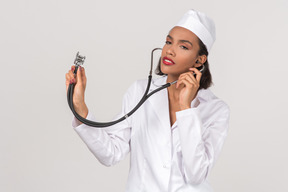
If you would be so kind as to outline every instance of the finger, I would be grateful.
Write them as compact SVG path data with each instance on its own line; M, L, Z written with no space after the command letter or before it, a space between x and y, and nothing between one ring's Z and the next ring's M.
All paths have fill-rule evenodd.
M191 83L195 83L196 81L195 77L194 77L192 72L188 72L184 74L179 77L180 81L182 79L186 79Z
M186 86L188 82L189 85L190 83L187 79L181 78L183 79L178 80L176 86L176 88L179 88L181 85Z
M72 65L71 68L71 70L74 74L75 66L76 65Z
M196 74L196 78L197 82L200 82L202 75L202 74L198 69L194 68L189 68L190 71L192 71Z
M178 78L176 85L176 89L177 88L182 84L182 81L185 77L186 73L182 73Z
M71 83L72 85L72 81L69 74L70 73L66 73L65 77L66 79L66 84L65 82L66 86L66 93L68 90L68 88Z
M65 76L66 81L68 81L69 83L70 79L69 73L66 73Z
M86 83L86 77L85 68L83 67L81 67L82 78L82 82L85 83Z
M186 86L197 87L199 86L199 82L197 82L193 74L191 73L193 72L188 72L190 73L186 73L180 77L178 81L179 81L179 83L178 88L179 86L179 85L183 84ZM189 84L189 85L184 83L184 80L186 83L186 80Z
M67 73L65 74L66 84L68 82L69 83L71 79L70 78L69 73Z
M66 86L69 86L70 82L69 74L67 72L65 75L66 82Z
M177 83L176 81L176 88L177 90L182 83L182 80L181 79L178 79Z
M70 70L67 74L66 72L65 79L66 77L66 82L68 83L72 83L72 82L74 78L73 73L72 75Z
M185 79L186 79L191 83L196 83L196 80L193 74L193 72L188 72L185 77Z
M77 78L76 76L77 82L79 82L81 85L83 82L83 67L79 66L77 72Z
M183 86L186 87L191 88L192 86L192 84L186 79L182 79L180 83L181 84L185 85Z
M200 81L202 74L197 68L190 68L189 70L193 72L197 81L197 82L201 82Z
M75 74L71 71L73 70L69 70L68 74L70 79L72 82L73 83L77 82L76 81L75 78Z

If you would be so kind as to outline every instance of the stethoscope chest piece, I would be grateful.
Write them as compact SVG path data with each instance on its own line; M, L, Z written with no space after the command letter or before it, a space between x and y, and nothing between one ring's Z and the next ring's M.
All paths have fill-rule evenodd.
M83 65L86 58L85 56L82 56L78 53L80 52L77 52L76 57L74 61L74 64L77 66Z

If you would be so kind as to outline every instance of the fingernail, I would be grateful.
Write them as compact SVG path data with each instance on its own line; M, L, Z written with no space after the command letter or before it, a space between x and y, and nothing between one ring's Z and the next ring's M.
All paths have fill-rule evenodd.
M71 70L74 71L74 66L73 67L72 65Z
M72 79L72 83L75 83L75 79Z
M72 84L72 83L71 79L69 83Z

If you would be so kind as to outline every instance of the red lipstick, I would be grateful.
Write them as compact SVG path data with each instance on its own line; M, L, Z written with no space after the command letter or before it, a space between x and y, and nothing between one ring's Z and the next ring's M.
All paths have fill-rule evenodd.
M165 58L164 56L162 60L163 64L168 65L173 65L176 63L171 59L169 59L169 58L165 56Z

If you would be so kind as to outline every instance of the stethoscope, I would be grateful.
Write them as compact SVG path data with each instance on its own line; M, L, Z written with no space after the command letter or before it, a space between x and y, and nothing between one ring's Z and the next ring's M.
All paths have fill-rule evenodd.
M160 48L156 48L152 50L151 55L151 61L150 72L148 78L148 83L145 91L144 94L137 105L128 113L122 117L117 120L109 122L96 122L88 120L80 116L75 110L73 104L73 96L74 88L75 84L70 84L68 90L67 98L68 102L68 104L74 115L79 121L89 126L94 127L101 128L111 126L120 122L126 119L132 115L150 96L157 92L169 87L177 82L177 80L170 83L167 83L161 86L162 85L156 87L160 87L154 90L149 93L149 89L152 81L153 59L153 55L156 50L163 50ZM75 67L74 74L76 75L79 66L84 64L85 58L87 57L79 55L79 51L76 55L75 62L74 60ZM204 69L204 65L202 65L202 68L198 71L202 72ZM198 60L195 62L198 63Z
M150 73L149 73L147 86L143 96L142 97L139 102L130 112L126 114L122 117L117 120L109 122L96 122L88 120L80 116L75 110L73 104L73 96L74 88L75 84L70 84L68 90L67 96L68 104L74 115L79 121L89 126L94 127L101 128L111 126L120 122L126 119L132 115L147 99L155 93L169 87L177 82L177 80L173 82L169 83L167 83L154 90L149 93L149 89L151 84L152 79L153 61L153 57L154 51L159 50L163 50L160 48L156 48L152 50L151 55L151 62ZM79 51L76 55L75 62L74 60L75 67L74 74L76 75L79 66L83 65L86 57L84 56L79 55Z

